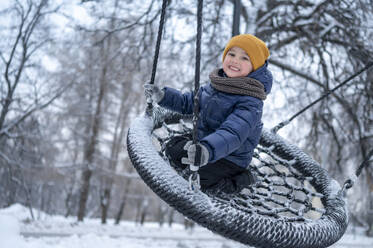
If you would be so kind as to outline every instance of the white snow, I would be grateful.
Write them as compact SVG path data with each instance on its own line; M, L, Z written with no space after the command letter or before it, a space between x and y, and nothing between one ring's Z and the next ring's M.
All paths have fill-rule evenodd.
M8 208L0 209L0 248L27 248L103 248L162 248L198 248L202 247L207 248L241 248L248 247L243 245L216 235L205 229L200 227L196 227L192 230L185 230L182 225L175 224L170 227L166 224L162 227L155 223L148 223L143 226L130 222L123 222L119 225L114 225L111 219L107 225L100 224L100 219L87 219L83 222L78 223L75 218L65 218L61 216L52 216L42 213L36 214L40 219L33 221L30 220L29 209L17 204ZM358 247L363 248L373 247L373 238L366 237L359 234L359 229L355 229L355 234L347 234L336 244L331 247L335 248L350 247Z

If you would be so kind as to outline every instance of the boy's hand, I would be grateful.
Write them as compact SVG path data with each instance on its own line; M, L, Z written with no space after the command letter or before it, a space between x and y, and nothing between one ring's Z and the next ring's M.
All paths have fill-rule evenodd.
M194 145L192 141L188 141L184 146L184 150L186 150L188 154L188 158L182 158L181 162L184 164L188 164L198 166L203 166L207 164L209 160L209 152L207 148L203 145L199 143L195 144ZM198 156L197 152L198 148L200 151Z
M147 99L151 99L155 102L158 103L163 99L164 95L165 94L163 90L162 90L157 86L153 84L146 83L144 86L144 92Z

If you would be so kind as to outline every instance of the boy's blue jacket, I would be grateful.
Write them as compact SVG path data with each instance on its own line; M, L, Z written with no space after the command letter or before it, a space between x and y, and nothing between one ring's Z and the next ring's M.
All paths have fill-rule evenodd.
M250 163L253 155L253 151L259 141L263 125L261 121L263 105L263 101L257 98L249 96L225 93L214 89L209 82L200 88L199 93L199 97L200 115L198 121L198 138L201 143L206 146L210 153L209 162L214 162L220 159L224 158L242 167L246 168ZM182 93L172 88L164 87L165 95L159 104L161 106L183 114L193 114L193 92ZM262 82L265 88L266 94L270 93L272 85L272 74L267 68L267 62L262 66L247 76ZM218 74L223 76L222 68Z

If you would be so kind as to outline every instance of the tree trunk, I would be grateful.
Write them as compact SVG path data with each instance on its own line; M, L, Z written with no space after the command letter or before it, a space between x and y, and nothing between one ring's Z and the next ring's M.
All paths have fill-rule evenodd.
M169 211L168 223L169 227L172 227L172 225L174 221L174 212L175 212L174 208L170 207L168 213Z
M119 224L123 214L125 206L126 206L127 197L128 191L129 193L129 188L131 180L129 179L126 181L125 188L122 198L122 201L121 201L119 209L115 219L115 224Z
M107 222L107 216L109 205L110 197L111 185L110 183L110 187L105 188L100 200L101 212L101 222L102 224L106 224Z
M73 190L69 191L68 190L67 195L65 199L65 204L66 210L65 217L68 218L66 217L70 216L72 209L70 202L72 197L72 191Z
M100 87L95 113L93 117L92 133L90 137L89 143L87 144L87 148L84 153L84 160L86 165L82 174L82 184L80 192L80 197L78 213L78 221L83 221L85 215L86 207L87 202L90 188L90 181L92 174L92 170L94 158L94 154L95 154L100 125L101 119L100 115L101 113L101 106L103 102L105 93L106 85L106 75L107 69L105 64L102 71L100 83Z
M126 121L130 110L127 104L127 99L128 93L125 93L121 101L121 105L119 114L116 125L111 151L111 155L109 165L109 171L115 173L118 162L119 154L122 148L123 141L123 137L125 137L125 133ZM101 203L102 209L101 222L106 223L107 214L110 204L112 187L114 182L112 177L108 175L104 181L104 189L103 194L102 205ZM117 133L119 129L119 134Z
M194 227L195 223L192 221L186 218L184 218L184 226L186 230L190 229L191 231Z
M162 227L165 221L165 217L167 212L167 208L166 208L160 204L158 206L158 222L160 227Z
M144 201L141 209L140 221L140 225L144 225L146 218L146 217L148 213L148 205L147 201Z

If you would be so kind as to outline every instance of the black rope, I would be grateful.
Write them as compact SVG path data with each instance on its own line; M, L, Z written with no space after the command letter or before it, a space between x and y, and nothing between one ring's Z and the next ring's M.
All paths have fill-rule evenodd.
M335 87L333 89L329 90L323 95L319 98L302 109L287 120L280 123L271 130L271 131L275 133L280 129L287 125L288 124L297 117L307 110L320 101L327 97L332 93L359 75L363 72L367 70L371 67L373 66L373 61L371 61L363 68L351 76Z
M163 0L161 14L159 25L158 33L157 35L157 39L154 56L153 61L152 71L151 75L150 84L154 84L157 67L157 65L159 54L162 36L163 28L165 20L166 9L168 0ZM147 102L147 108L146 113L149 114L151 113L152 109L153 108L151 99L148 99Z
M159 54L162 36L163 29L167 4L168 0L163 0L161 15L160 19L158 32L156 45L154 57L153 62L152 72L151 77L150 84L154 84L157 67L157 65Z
M198 0L197 19L197 28L196 47L196 51L195 72L194 95L194 99L193 122L193 131L192 135L193 143L197 145L198 139L198 132L197 125L199 114L199 99L198 94L199 96L200 78L200 69L201 51L201 47L202 25L202 16L203 4L203 0ZM198 167L196 171L194 168L191 179L194 181L197 179L198 175ZM196 154L196 158L200 157L201 153L200 149L197 149ZM199 182L196 183L199 184Z
M370 159L373 157L373 148L368 154L367 156L361 164L360 164L355 173L355 177L354 178L350 178L346 180L343 186L342 191L346 191L344 190L351 188L354 184L355 181L357 177L359 177L363 169L368 166L371 161Z
M241 1L239 0L235 0L234 3L234 12L233 19L232 32L232 36L235 36L240 34L239 27L240 27L240 23L241 5Z
M200 69L201 51L201 47L202 25L202 12L203 0L198 0L197 22L197 29L196 48L196 52L195 69L195 73L194 94L194 108L193 115L194 113L193 130L193 142L197 144L197 122L199 114L199 102L198 93L200 85Z
M368 154L368 156L366 158L360 165L356 171L355 175L358 177L358 175L359 177L361 173L363 168L367 166L369 164L370 160L370 159L373 155L373 148Z

